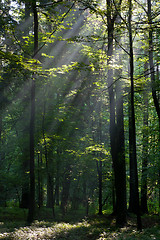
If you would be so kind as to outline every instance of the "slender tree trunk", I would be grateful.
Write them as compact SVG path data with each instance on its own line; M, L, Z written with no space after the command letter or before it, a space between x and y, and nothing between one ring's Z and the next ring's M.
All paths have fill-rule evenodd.
M102 187L103 189L102 183L103 171L102 173L103 168L102 163L102 153L100 153L99 156L99 161L97 161L97 166L98 176L99 192L99 215L100 215L104 214L102 212L102 189L103 191ZM102 112L101 107L101 103L99 103L100 107L99 105L99 120L98 133L97 131L98 137L98 141L101 146L102 142L102 121L101 110Z
M131 84L130 103L130 113L129 132L129 142L130 162L130 204L129 209L133 211L137 214L137 228L138 230L142 230L142 226L140 212L139 200L138 181L137 162L136 143L136 137L135 118L134 99L134 80L133 76L134 72L134 68L133 49L132 28L131 24L132 12L132 0L129 0L129 16L128 20L129 28L129 41L130 51L129 49L130 55L130 78Z
M113 25L110 13L108 13L108 48L107 53L108 59L107 63L108 67L108 75L107 79L108 83L109 101L110 111L110 139L111 151L113 166L114 176L113 180L115 186L115 181L116 175L115 177L116 172L115 171L116 153L116 133L115 114L115 103L113 83L113 69L111 68L111 64L113 52ZM108 9L110 5L109 2L111 1L107 1L107 5Z
M5 161L5 155L3 151L3 147L2 134L3 125L2 120L3 113L4 101L4 90L1 82L0 84L0 168L2 171L3 167L2 169L3 164ZM1 208L3 206L5 206L5 198L3 193L4 191L4 187L1 183L0 185L0 204Z
M38 184L38 206L40 209L43 205L43 192L42 177L42 171L41 173L42 165L42 159L41 152L38 152L38 160L37 158L38 164L38 171L37 176L38 180L37 178Z
M113 163L112 166L112 176L111 180L112 188L112 199L113 213L115 216L116 212L116 203L115 188L115 179L114 174Z
M116 106L117 126L117 159L116 163L117 175L120 175L116 178L117 184L116 182L117 194L117 219L118 225L121 225L121 223L125 223L126 221L127 210L126 193L126 174L125 155L125 145L124 140L125 142L124 135L124 126L123 103L123 95L121 85L122 84L119 80L116 85Z
M26 146L26 144L23 144L22 148L23 160L23 165L22 163L23 168L22 171L23 175L22 186L22 192L20 204L20 208L29 208L29 194L30 189L29 184L29 178L27 173L29 170L29 146ZM30 16L30 12L31 10L28 2L25 2L25 22L26 24ZM25 36L28 36L29 34L29 29L27 26L24 31ZM23 133L24 132L25 132L26 123L24 123ZM24 52L24 57L27 57L25 53ZM23 80L26 81L26 79ZM25 75L24 78L26 77ZM25 120L25 117L24 118Z
M119 225L126 222L127 208L126 193L126 173L125 152L125 146L124 127L124 123L123 102L123 88L122 86L123 84L121 80L122 71L120 68L115 70L115 72L116 78L120 79L116 82L115 86L116 100L116 110L117 130L117 165L116 169L120 171L116 173L120 175L117 179L117 200L117 221ZM117 63L120 67L122 63L121 58L121 50L115 43L115 48L116 54L115 59L117 59ZM119 16L117 16L116 21L117 25L121 24L121 20ZM116 40L120 43L122 39L118 36L116 36Z
M61 152L59 148L58 146L57 150L57 154L56 167L57 172L56 170L56 175L55 190L55 201L57 206L59 206L59 201L60 201L59 197L60 191L59 192L60 184L60 168L61 156Z
M34 170L35 166L34 159L34 132L35 110L35 84L34 80L32 80L31 93L31 109L30 126L30 189L29 204L28 221L28 222L32 222L34 218L35 204L35 174Z
M143 141L142 158L142 171L141 188L141 212L144 213L148 213L147 200L147 175L148 157L148 94L147 83L144 89L143 96L144 103L143 118ZM148 65L148 64L149 63L145 63L144 69L146 74L147 71Z
M44 128L45 122L45 102L44 105L43 119L42 124L42 131L44 143L44 151L46 162L47 178L47 206L48 208L52 208L52 213L54 219L55 216L54 203L53 186L53 179L51 171L52 168L51 168L48 156L47 146L45 134L45 126Z
M98 183L99 189L98 187L99 195L98 193L99 208L99 213L97 214L102 215L103 214L102 211L102 160L101 159L98 161L96 161L97 165L98 177Z
M69 198L69 194L71 179L71 169L70 164L68 167L67 165L66 171L64 175L63 186L62 193L61 202L61 206L62 214L65 215L67 211L68 200Z
M29 222L31 223L34 219L35 205L35 174L34 170L35 166L34 159L34 138L35 120L35 75L33 75L33 77L31 81L31 107L30 126L30 191L29 202L28 221ZM32 8L34 17L34 55L35 55L38 49L38 16L36 6L36 2L35 0L32 4Z

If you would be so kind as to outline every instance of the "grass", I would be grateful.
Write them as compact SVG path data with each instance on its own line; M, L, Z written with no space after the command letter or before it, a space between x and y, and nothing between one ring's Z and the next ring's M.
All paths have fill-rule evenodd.
M100 216L95 215L88 217L82 217L82 213L81 211L76 214L76 212L71 212L65 216L58 216L58 218L53 221L50 210L43 209L42 212L37 215L40 219L35 220L31 226L26 226L25 219L27 212L21 209L9 209L5 208L0 210L0 239L21 240L29 239L36 240L54 239L57 240L97 240L124 239L128 240L141 239L147 240L152 239L160 240L159 216L143 216L142 220L143 224L143 231L139 233L136 229L136 218L133 216L128 218L128 224L123 228L117 229L115 226L115 221L114 217L110 215L106 215ZM45 220L41 220L43 213L45 213Z

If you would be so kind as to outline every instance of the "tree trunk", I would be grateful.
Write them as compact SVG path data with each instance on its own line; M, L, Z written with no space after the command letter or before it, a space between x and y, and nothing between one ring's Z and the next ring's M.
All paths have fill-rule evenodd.
M116 107L117 133L117 159L116 163L117 165L116 169L118 170L119 169L120 170L116 173L120 175L117 179L118 182L116 183L117 187L117 219L118 225L120 225L126 222L127 207L126 194L126 173L125 152L125 146L124 127L124 123L123 102L123 89L122 87L123 83L121 80L122 71L120 68L115 70L115 74L117 79L120 79L115 83L116 103ZM121 56L121 50L115 43L115 48L116 54L115 58L117 59L117 65L121 66L122 65ZM116 21L116 25L117 25L121 24L121 20L119 16L117 16ZM119 36L116 36L116 40L120 43L121 39Z
M42 177L42 171L41 173L42 166L42 157L41 152L38 152L38 171L37 173L38 177L37 175L38 180L37 178L38 184L38 206L40 209L43 205L43 192Z
M99 215L100 215L104 214L102 212L102 189L103 191L102 180L103 175L102 168L103 170L102 163L102 153L100 153L99 156L99 161L97 161L97 165L98 177L99 193ZM102 143L102 120L101 111L102 111L101 107L101 103L99 103L99 123L97 135L98 135L98 141L101 146Z
M68 165L66 171L64 175L63 186L62 193L61 202L61 206L62 214L65 215L67 211L68 200L69 198L69 194L71 179L71 167L69 166Z
M130 72L131 90L130 97L130 112L129 131L129 145L130 165L130 201L129 210L137 214L137 228L138 230L142 230L142 226L140 213L139 200L138 181L137 162L136 143L136 137L135 118L134 99L134 77L133 79L134 69L133 50L132 30L131 22L132 14L132 0L129 0L129 16L128 20L129 28L128 27L129 33L129 44L130 50L129 48L130 58Z
M99 161L96 161L97 165L98 177L98 184L99 188L98 189L99 193L98 196L99 206L99 210L98 214L100 215L104 214L102 212L102 160L100 159ZM101 156L99 157L101 158Z
M45 126L44 128L45 122L45 102L44 104L44 108L42 124L42 132L44 144L44 153L46 162L47 178L47 205L45 205L49 208L52 208L52 212L53 218L55 217L54 204L53 186L53 179L51 170L52 170L50 162L48 156L47 146L45 134Z
M123 101L123 95L121 85L122 84L119 79L116 85L116 106L117 126L117 158L116 165L117 173L115 173L119 176L115 179L116 183L116 190L117 200L116 200L117 221L118 225L120 225L126 222L127 207L126 196L126 175L125 156L125 145L124 140L125 142L124 135L124 128ZM115 72L118 73L118 71Z
M31 95L31 109L30 126L30 189L29 204L28 221L29 222L31 223L32 222L34 218L35 204L35 174L34 170L35 166L34 159L34 130L35 110L35 83L33 79L32 78Z
M28 222L30 223L32 222L34 218L35 206L35 174L34 170L35 166L34 159L34 138L35 120L35 75L33 75L33 77L31 81L31 109L30 114L31 112L30 121L30 188L29 205L28 218ZM34 17L34 57L38 49L38 16L36 6L36 2L35 0L32 4L32 8Z
M116 203L116 222L117 226L124 226L126 222L126 187L125 180L126 182L125 161L124 156L121 151L123 149L117 147L120 140L120 138L124 136L123 135L121 136L118 134L122 134L123 124L123 120L122 122L123 115L119 116L117 114L117 121L116 125L115 118L115 94L113 76L112 62L113 56L113 40L114 24L118 13L116 9L116 11L113 15L113 17L112 18L111 8L112 4L110 0L107 0L107 12L108 34L108 48L107 53L108 61L107 59L108 71L108 88L109 94L110 116L110 134L111 152L113 164L114 174L115 183ZM121 129L117 129L117 123L118 125ZM120 112L120 109L116 110ZM118 3L121 4L121 1ZM123 108L124 107L122 107L121 112Z
M147 175L148 157L148 121L148 93L147 86L145 86L143 94L144 105L143 112L143 141L142 158L142 171L141 188L141 212L145 214L146 213L148 213L147 200ZM147 72L148 64L149 63L145 63L144 70L145 70L145 74Z
M29 179L28 174L25 173L29 171L29 146L26 146L25 142L24 144L23 142L22 149L23 161L22 168L23 166L22 172L24 181L23 179L22 182L22 192L20 204L20 208L29 208L29 194L30 196L29 190L30 192ZM30 10L29 3L25 2L25 23L27 22L29 17L30 17ZM29 29L27 26L24 31L25 36L28 36L29 34ZM24 126L23 131L25 134L26 123L24 123L23 126ZM24 57L27 57L25 53L24 52ZM25 76L24 77L24 81L26 81ZM29 104L29 102L26 103ZM25 120L25 117L24 118Z
M59 205L59 201L60 201L59 197L60 191L59 192L60 184L60 165L61 157L61 153L58 147L57 149L57 153L56 168L57 172L56 170L56 175L55 190L55 202L58 207Z

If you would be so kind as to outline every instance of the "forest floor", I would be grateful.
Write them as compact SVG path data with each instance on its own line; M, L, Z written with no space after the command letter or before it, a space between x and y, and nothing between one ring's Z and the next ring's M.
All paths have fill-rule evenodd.
M0 239L23 240L43 240L47 239L62 240L96 240L125 239L129 240L136 239L145 239L143 240L155 239L160 240L160 220L159 216L154 215L150 216L143 216L142 220L143 228L142 232L137 231L136 226L136 219L134 216L128 217L128 221L126 227L117 229L115 226L115 218L110 215L97 216L97 215L92 216L83 218L78 220L65 219L56 221L46 220L35 220L33 224L29 226L21 219L21 214L17 213L15 217L15 209L12 215L10 210L10 215L5 214L5 209L3 209L3 213L1 210L0 219ZM72 215L72 219L75 218L74 212Z

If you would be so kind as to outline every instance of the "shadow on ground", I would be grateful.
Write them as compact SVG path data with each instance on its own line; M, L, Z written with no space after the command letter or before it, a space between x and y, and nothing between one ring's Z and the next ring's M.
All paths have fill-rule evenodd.
M115 220L113 216L109 215L105 215L103 216L93 216L88 218L86 217L80 221L70 222L59 222L43 221L45 220L39 221L37 220L30 226L25 225L25 223L17 222L1 222L0 227L0 239L21 240L31 240L29 239L36 240L43 240L47 239L62 240L95 240L128 239L126 240L142 239L146 240L153 239L160 239L159 217L151 217L147 216L143 218L143 222L145 229L141 232L136 231L136 218L132 217L128 218L128 224L124 228L116 229L115 224Z

